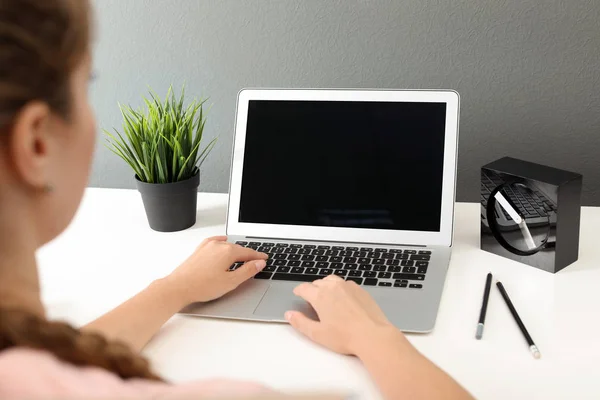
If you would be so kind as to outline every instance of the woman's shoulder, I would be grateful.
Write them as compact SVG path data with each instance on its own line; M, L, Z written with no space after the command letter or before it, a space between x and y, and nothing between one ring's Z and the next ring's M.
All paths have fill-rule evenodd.
M37 350L21 348L14 348L0 352L0 398L46 398L51 397L70 398L87 397L91 395L103 397L145 397L143 398L158 396L169 398L189 395L242 394L249 394L264 393L265 387L251 383L234 382L223 380L196 382L174 385L138 379L124 381L116 375L102 369L94 367L78 367L61 361L48 352Z
M20 347L16 347L1 351L0 352L0 377L4 382L8 376L16 376L19 374L23 374L30 370L30 368L34 367L36 371L40 369L56 366L58 362L51 354L43 351Z
M53 396L64 397L94 395L108 396L133 394L126 382L110 372L98 368L86 367L79 367L61 361L49 352L24 348L13 348L0 352L0 398L37 398ZM153 389L154 387L150 382L149 384Z

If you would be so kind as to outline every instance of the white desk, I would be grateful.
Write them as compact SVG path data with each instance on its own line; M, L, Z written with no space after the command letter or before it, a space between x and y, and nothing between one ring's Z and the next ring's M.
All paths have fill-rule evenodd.
M489 254L479 250L479 204L458 204L456 210L455 246L435 331L427 335L410 335L409 339L423 353L447 371L480 399L600 399L600 241L595 237L600 220L600 208L584 208L582 212L580 258L577 263L554 275ZM155 279L167 274L189 255L203 238L224 233L226 195L199 194L197 226L189 230L170 234L154 232L148 228L140 197L136 191L97 189L87 189L83 204L72 226L58 239L39 252L40 270L46 304L52 317L64 318L77 325L87 322L125 300ZM353 388L370 400L378 398L371 381L359 362L353 358L336 355L313 344L296 334L286 325L227 321L175 316L144 350L159 373L174 382L218 376L231 378L255 380L279 389ZM542 353L540 361L532 358L521 334L496 289L492 290L483 341L476 341L474 337L485 277L489 270L504 283L516 307Z

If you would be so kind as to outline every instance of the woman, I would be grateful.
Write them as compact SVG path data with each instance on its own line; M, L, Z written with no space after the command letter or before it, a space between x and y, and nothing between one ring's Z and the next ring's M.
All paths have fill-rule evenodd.
M266 255L227 243L223 237L211 238L200 245L194 254L170 275L156 282L119 307L79 330L62 323L47 321L41 299L35 256L36 249L62 232L71 220L81 199L88 176L95 138L94 121L87 97L87 89L91 66L90 43L91 10L88 0L0 0L0 397L102 397L117 398L189 395L244 394L260 392L264 389L248 383L200 382L183 385L170 385L155 374L138 352L173 314L189 303L215 299L234 289L265 266ZM339 353L355 355L361 359L386 398L469 398L468 393L415 350L398 330L391 325L368 294L356 285L333 276L322 280L297 286L295 293L313 305L320 318L318 323L297 312L285 314L292 326L316 342ZM246 265L234 272L226 272L234 261L244 261Z

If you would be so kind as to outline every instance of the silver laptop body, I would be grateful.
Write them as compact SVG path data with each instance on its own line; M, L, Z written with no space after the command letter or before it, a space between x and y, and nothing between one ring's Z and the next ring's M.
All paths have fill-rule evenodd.
M283 322L286 310L301 310L314 319L319 318L310 306L291 292L298 284L332 274L355 281L371 294L393 324L405 332L429 332L434 328L451 254L455 195L459 110L459 96L455 91L282 89L246 89L239 92L238 99L227 222L228 241L269 253L269 263L263 272L223 298L207 303L195 303L182 310L182 314L220 318Z

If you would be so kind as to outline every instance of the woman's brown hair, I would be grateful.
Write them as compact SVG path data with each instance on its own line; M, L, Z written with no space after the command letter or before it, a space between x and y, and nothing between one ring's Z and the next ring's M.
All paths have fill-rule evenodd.
M12 124L19 113L29 102L38 101L46 103L55 114L68 119L71 108L72 90L70 83L70 76L90 51L91 21L91 7L88 0L0 0L0 140L9 138ZM80 366L96 366L114 373L125 379L134 378L160 380L149 368L148 362L121 343L108 341L100 335L82 332L64 323L48 321L26 312L2 309L0 300L0 351L15 347L23 347L48 351L63 361Z

